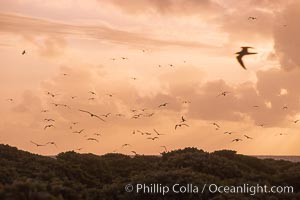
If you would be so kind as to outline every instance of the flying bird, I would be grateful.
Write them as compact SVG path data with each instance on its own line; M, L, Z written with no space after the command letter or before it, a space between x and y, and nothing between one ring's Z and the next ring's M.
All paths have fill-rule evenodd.
M298 123L300 121L298 120L295 120L291 122L295 123Z
M99 133L94 133L94 135L99 136L103 136Z
M253 139L253 138L246 135L243 136L248 139Z
M11 98L5 100L12 102L15 101Z
M89 91L90 94L95 95L96 95L96 93L92 91Z
M278 135L282 136L283 135L287 135L287 133L281 133L283 132L276 134L276 137Z
M45 118L44 121L46 121L51 122L49 121L55 122L55 120L50 118Z
M105 117L106 117L106 118L112 113L106 113L108 114L100 115Z
M157 137L149 137L146 139L153 140L153 141L160 138Z
M161 134L155 129L153 129L153 130L158 136L163 135L165 134Z
M145 135L152 135L152 133L148 132L144 132Z
M106 121L104 120L100 117L99 116L88 111L83 110L79 109L80 112L88 113L91 117L95 117L99 119L104 122Z
M55 97L61 94L55 94L48 91L46 91L47 95L49 95L54 98Z
M161 104L157 107L161 108L159 107L164 107L168 105L168 103L164 103L162 104Z
M99 140L95 138L87 138L87 140L94 141L98 142L99 144Z
M210 123L216 127L216 130L220 128L219 124L216 123L216 122L212 122L214 123Z
M54 125L50 124L46 125L45 124L44 130L46 130L48 128L54 127Z
M40 111L44 113L49 112L49 110L42 110Z
M229 94L231 92L225 91L223 92L221 92L221 93L217 95L217 97L221 96L225 96Z
M237 142L242 141L242 139L236 138L237 139L233 139L232 142Z
M55 146L56 148L57 146L55 142L47 142L46 145L50 144Z
M123 143L122 148L129 146L132 146L129 144L124 144Z
M186 120L182 115L181 120L181 122L185 122Z
M260 124L257 126L263 127L266 125L264 124Z
M189 127L189 125L185 123L179 123L181 124L177 124L175 125L175 129L176 131L177 127L181 127L184 126Z
M80 134L85 130L83 129L82 129L78 131L73 131L73 133L77 133Z
M30 142L38 147L42 146L46 146L43 144L38 144L32 141L30 141Z
M22 54L23 56L26 52L24 49L22 52Z
M249 15L248 20L256 20L258 18L250 16Z
M245 70L247 69L244 64L242 58L244 57L242 56L256 54L258 53L254 52L248 52L248 49L253 47L240 47L243 49L241 50L242 51L235 53L239 55L236 57L238 62L239 62L239 63Z
M230 135L234 132L230 132L226 131L226 132L223 133L225 134L229 134Z

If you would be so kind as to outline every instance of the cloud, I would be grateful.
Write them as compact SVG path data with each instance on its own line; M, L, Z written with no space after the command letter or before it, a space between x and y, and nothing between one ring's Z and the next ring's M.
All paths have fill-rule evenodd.
M116 0L110 0L109 3L119 8L128 14L139 14L152 13L166 15L204 15L210 13L219 11L222 7L213 1L209 0L191 0L187 1L183 0L163 0L165 1L157 0L132 0L128 1Z
M277 56L279 56L281 67L286 70L291 70L294 68L300 68L300 58L298 54L300 47L300 40L299 36L300 32L299 22L300 18L300 1L295 1L287 6L277 18L278 23L274 32L274 37L275 49Z
M48 45L47 50L53 50L53 42L57 42L56 38L55 41L52 36L56 36L54 38L71 37L83 38L86 37L93 39L99 40L101 42L109 42L126 45L135 46L154 46L158 47L169 46L177 46L193 48L212 48L214 47L207 44L196 42L177 40L163 40L154 38L144 33L137 33L120 30L102 25L94 26L84 26L67 24L51 21L29 17L21 16L10 14L0 13L0 20L1 32L7 32L15 34L20 34L24 36L33 37L44 35L48 36L50 35L52 39L45 40L44 44Z

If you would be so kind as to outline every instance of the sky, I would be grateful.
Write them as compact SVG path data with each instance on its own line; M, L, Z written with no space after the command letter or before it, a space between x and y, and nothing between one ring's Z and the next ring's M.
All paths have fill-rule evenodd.
M0 0L0 94L1 98L0 111L0 143L8 144L37 154L50 155L72 150L82 153L103 154L113 152L128 154L158 154L164 151L163 145L169 150L194 147L208 151L227 149L250 155L300 155L299 139L300 112L300 59L298 53L300 46L300 2L296 0L247 0L243 1L235 0L127 0L89 0L85 1L73 0ZM243 57L247 71L237 63L236 54L243 46L253 47L250 51L258 54ZM104 121L78 110L88 111L104 119ZM175 125L181 123L182 115L187 126L183 125L175 129ZM229 92L226 96L218 95L225 91ZM243 140L238 142L233 142L234 138ZM217 131L214 122L220 126ZM47 122L45 118L56 120ZM55 127L44 127L51 124ZM53 97L48 93L57 94ZM154 129L161 134L157 135ZM148 138L159 137L153 140Z

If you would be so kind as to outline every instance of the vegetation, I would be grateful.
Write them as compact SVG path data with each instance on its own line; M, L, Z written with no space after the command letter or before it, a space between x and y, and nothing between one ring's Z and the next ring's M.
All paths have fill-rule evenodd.
M263 160L252 157L237 154L233 151L226 150L209 153L193 148L188 148L165 153L160 156L138 156L132 157L120 154L108 154L101 156L90 154L80 154L73 152L60 153L56 159L29 153L7 145L0 145L0 199L15 200L38 200L67 199L74 200L95 199L104 200L123 199L127 200L140 199L169 199L174 200L178 199L225 200L263 199L268 200L300 200L300 163L293 163L285 161ZM238 185L245 184L278 185L282 186L289 185L294 187L294 194L259 194L252 196L248 194L223 194L206 192L195 194L191 193L177 194L171 192L165 195L159 194L144 194L133 192L125 192L125 186L129 183L139 183L152 184L157 183L171 187L175 183L182 185L191 184L201 186L206 183L213 183L219 185Z

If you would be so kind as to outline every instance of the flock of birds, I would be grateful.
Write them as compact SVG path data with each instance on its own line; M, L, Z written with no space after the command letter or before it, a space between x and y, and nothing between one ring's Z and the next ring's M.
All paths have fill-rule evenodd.
M146 137L147 140L155 141L160 139L161 136L166 135L161 133L158 130L154 129L150 132L138 130L133 130L132 133L134 135L139 134ZM241 67L245 70L247 69L244 63L243 59L245 56L257 54L256 52L248 52L253 47L243 46L240 51L235 54L237 54L236 58ZM106 122L109 117L113 115L111 112L100 115L87 110L82 109L78 109L78 113L79 112L87 116L87 117L94 118L102 122ZM145 112L151 109L144 108L142 109L131 109L130 111L132 114L131 119L137 119L143 117L153 117L156 112ZM190 126L185 116L181 116L181 119L174 126L174 130L191 127ZM44 130L55 128L55 119L49 118L45 118L46 125L44 126ZM50 145L57 147L57 142L51 141L44 143L38 143L34 141L29 141L37 147L42 147ZM86 140L95 142L99 143L99 137L103 136L99 133L94 133L92 138L92 136L85 135ZM80 134L84 133L85 129L74 130L74 127L80 122L71 122L69 129L72 130L72 133ZM231 142L240 142L244 139L249 140L253 140L254 138L247 135L243 135L243 139L239 137L232 139ZM54 103L50 103L55 107L60 107L70 109L72 108L69 105L60 103ZM87 101L95 101L97 94L93 91L87 91L91 96ZM54 99L60 95L46 90L46 95ZM216 95L216 97L225 97L231 93L230 91L223 91ZM153 109L161 109L169 106L169 102L164 102ZM221 130L221 125L215 121L211 123L215 130ZM131 144L125 143L119 148L124 148L133 146ZM169 151L166 145L160 146L165 152ZM232 131L225 131L224 134L229 135L236 133ZM183 100L181 104L190 104L192 101ZM124 117L125 115L120 113L116 113L115 116L118 117ZM13 98L5 99L11 103L15 102ZM43 113L47 113L49 112L48 108L40 111ZM257 20L257 17L249 17L248 20ZM129 57L120 57L121 60L127 60ZM130 151L135 155L139 155L135 150ZM23 50L21 54L23 55L27 54L26 50ZM113 97L115 94L105 94L109 97ZM80 151L84 148L81 147L73 150ZM71 96L71 99L76 99L78 96ZM135 77L130 78L134 81L138 79ZM294 120L293 123L298 123L300 120ZM118 59L116 58L111 58L112 62ZM289 109L286 105L281 109ZM174 67L174 64L169 64L169 67ZM261 124L258 126L264 127L266 124ZM286 133L280 133L277 135L286 135ZM66 73L61 74L64 76L70 75ZM253 108L257 108L260 106L254 105ZM147 52L148 50L143 49L142 52ZM116 152L119 150L117 149L112 152ZM162 65L158 65L158 67L162 67ZM186 61L183 62L186 63Z

